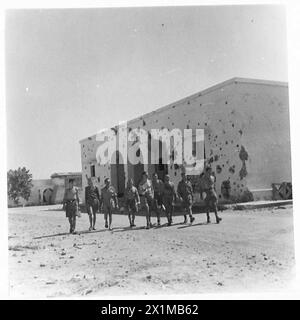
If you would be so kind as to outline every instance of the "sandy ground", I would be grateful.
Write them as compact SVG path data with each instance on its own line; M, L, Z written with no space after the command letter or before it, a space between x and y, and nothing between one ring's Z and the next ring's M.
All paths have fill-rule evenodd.
M88 232L88 216L85 214L77 220L77 230L80 234L72 235L67 233L69 226L64 212L53 206L9 209L9 257L10 291L11 297L40 298L48 297L91 296L138 294L168 294L237 292L270 291L284 290L294 277L293 219L291 206L274 209L264 209L248 211L222 211L223 222L218 225L213 218L212 223L207 226L205 214L197 214L194 225L182 225L183 216L174 217L174 225L144 230L145 217L136 217L136 228L132 229L128 228L127 216L115 215L113 219L113 231L104 230L103 214L97 216L97 231Z

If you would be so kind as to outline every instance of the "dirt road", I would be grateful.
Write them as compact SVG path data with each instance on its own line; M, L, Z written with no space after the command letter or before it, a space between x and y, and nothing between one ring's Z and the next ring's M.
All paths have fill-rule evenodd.
M68 223L63 211L53 206L9 209L9 252L10 296L15 297L51 297L92 295L159 294L211 293L245 291L250 292L262 290L281 290L294 278L294 255L292 207L246 211L225 211L221 214L223 221L218 226L212 218L212 224L207 225L205 215L197 213L194 225L183 225L181 216L174 217L174 225L144 230L145 217L136 217L136 228L132 229L128 228L127 216L115 215L113 219L113 230L109 231L104 228L103 215L97 215L97 231L88 232L88 217L85 213L77 222L77 230L80 234L72 235L68 234Z

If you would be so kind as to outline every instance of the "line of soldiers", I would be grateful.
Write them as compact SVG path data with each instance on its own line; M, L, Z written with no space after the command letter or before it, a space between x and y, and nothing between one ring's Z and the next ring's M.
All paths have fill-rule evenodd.
M172 225L175 201L179 200L184 212L184 219L183 223L188 223L187 215L192 225L195 219L192 212L192 208L194 200L193 195L193 188L191 183L187 178L185 172L181 173L182 180L179 182L176 193L174 183L170 181L170 176L166 174L164 182L159 179L157 173L153 174L152 180L149 179L147 172L143 172L140 182L136 188L131 178L128 179L127 185L124 196L125 206L128 212L128 216L130 227L135 227L135 215L141 209L145 209L146 221L146 229L152 228L151 217L151 212L155 213L157 220L157 225L161 226L161 213L165 212L169 226ZM105 185L101 190L101 194L91 178L88 178L88 185L85 189L85 195L87 211L89 216L90 231L95 230L96 218L97 211L104 213L105 227L111 230L113 212L119 208L118 198L114 187L112 186L109 178L105 178ZM218 215L217 204L218 200L215 188L215 178L209 166L200 178L201 192L205 192L205 199L207 219L207 223L210 223L210 210L214 211L217 224L222 220ZM65 192L63 203L66 211L66 216L69 220L70 226L70 233L75 233L76 218L79 214L79 202L78 189L73 185L74 181L70 179L69 186ZM125 209L121 207L121 212Z

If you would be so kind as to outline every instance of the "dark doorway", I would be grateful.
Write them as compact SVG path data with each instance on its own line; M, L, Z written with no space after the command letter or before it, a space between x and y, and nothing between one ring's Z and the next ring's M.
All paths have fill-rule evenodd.
M118 152L120 151L116 151L116 164L111 164L111 182L114 187L115 187L119 197L121 197L124 195L125 187L125 177L124 160L123 162L121 158L123 156Z
M155 164L155 173L157 173L159 179L163 181L164 181L166 173L167 175L168 173L168 166L167 164L163 164L162 162L162 158L160 156L159 160L159 164Z
M51 204L52 202L52 198L53 190L52 188L48 188L44 190L43 193L43 203L46 204Z
M139 186L138 185L141 179L142 174L144 171L144 165L141 163L137 163L139 164L133 165L133 177L135 186Z

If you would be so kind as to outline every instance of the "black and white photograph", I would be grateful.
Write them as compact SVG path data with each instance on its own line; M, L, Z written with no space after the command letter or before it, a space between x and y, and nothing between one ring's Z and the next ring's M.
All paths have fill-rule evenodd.
M288 292L296 279L295 238L293 206L293 187L288 60L287 11L284 4L246 5L200 5L158 6L55 8L5 8L5 63L6 181L7 217L8 294L11 299L43 299L157 297L210 294L228 294L277 293Z

